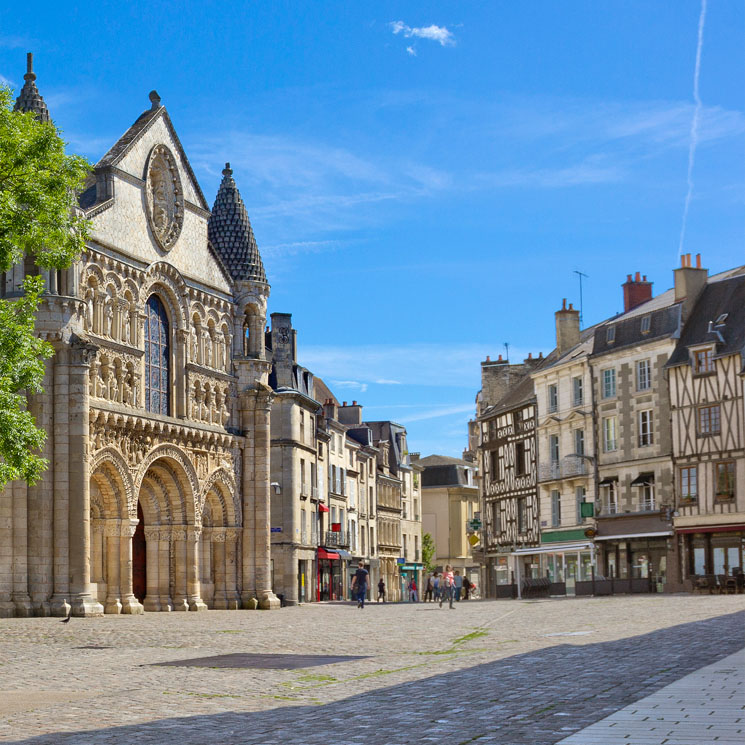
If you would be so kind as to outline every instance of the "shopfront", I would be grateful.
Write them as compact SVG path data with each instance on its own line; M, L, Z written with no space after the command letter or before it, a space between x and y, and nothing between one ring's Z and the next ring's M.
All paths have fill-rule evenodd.
M399 564L401 594L401 598L406 601L410 600L408 585L412 579L416 582L417 590L417 594L420 601L423 599L423 591L421 585L422 571L425 565L415 562Z
M682 545L683 578L689 578L695 575L718 575L733 576L733 570L745 568L745 525L733 525L731 526L713 526L677 529L676 532Z
M609 578L641 580L646 578L650 583L650 589L662 592L668 576L668 565L669 542L673 531L659 531L655 533L608 536L598 536L596 540L599 547L599 575Z
M591 541L571 543L556 543L535 548L519 549L511 554L515 561L515 581L517 585L525 579L547 578L550 583L550 595L575 595L575 582L591 580L593 567L595 562L594 547Z
M344 571L346 562L341 559L339 552L319 548L317 562L317 600L323 601L344 599L345 595Z

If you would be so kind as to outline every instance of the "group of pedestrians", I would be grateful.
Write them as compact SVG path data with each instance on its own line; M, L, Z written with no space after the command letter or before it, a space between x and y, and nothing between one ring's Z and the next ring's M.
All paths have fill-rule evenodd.
M466 576L461 576L458 570L453 571L452 566L448 564L442 573L436 571L427 578L427 583L423 601L438 602L441 608L446 600L450 608L455 609L454 602L459 602L462 596L465 601L476 591L476 585ZM365 568L364 562L360 562L352 581L352 593L353 599L357 599L357 607L363 610L368 586L369 574ZM419 602L417 581L413 578L406 583L406 588L410 602ZM378 602L385 601L385 584L382 577L378 584Z

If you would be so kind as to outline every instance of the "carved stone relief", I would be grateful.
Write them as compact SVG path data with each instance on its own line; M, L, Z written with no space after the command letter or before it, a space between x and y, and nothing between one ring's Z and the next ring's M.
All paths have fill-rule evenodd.
M178 239L183 225L184 205L182 186L175 159L170 150L164 144L158 144L151 149L146 168L146 193L148 221L158 245L165 251L170 250Z

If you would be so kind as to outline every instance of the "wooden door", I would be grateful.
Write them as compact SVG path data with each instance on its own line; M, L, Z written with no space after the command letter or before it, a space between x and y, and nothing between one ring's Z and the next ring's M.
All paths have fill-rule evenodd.
M146 593L146 544L144 530L144 519L142 510L138 501L138 507L137 514L139 521L134 535L132 541L132 552L133 594L141 603L143 601Z

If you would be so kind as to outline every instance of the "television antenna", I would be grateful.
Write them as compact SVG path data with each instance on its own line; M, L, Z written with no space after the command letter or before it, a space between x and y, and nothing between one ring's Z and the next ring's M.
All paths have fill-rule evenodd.
M579 315L580 326L582 326L583 320L583 277L588 278L590 276L578 270L574 270L574 273L578 275L579 282L580 298L580 317Z

